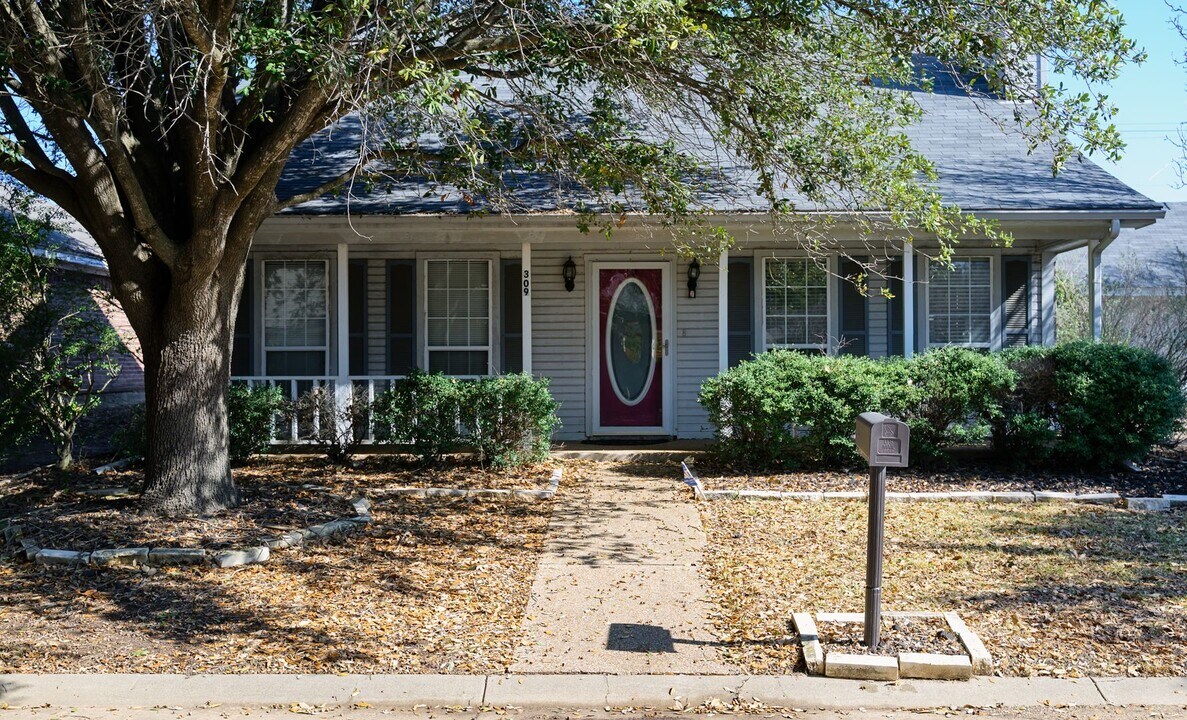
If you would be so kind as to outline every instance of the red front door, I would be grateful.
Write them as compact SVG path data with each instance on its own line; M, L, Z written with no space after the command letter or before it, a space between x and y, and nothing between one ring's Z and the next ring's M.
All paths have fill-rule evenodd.
M600 426L610 428L659 428L663 426L663 361L666 350L663 323L663 277L661 268L622 268L598 269L599 335L598 345Z

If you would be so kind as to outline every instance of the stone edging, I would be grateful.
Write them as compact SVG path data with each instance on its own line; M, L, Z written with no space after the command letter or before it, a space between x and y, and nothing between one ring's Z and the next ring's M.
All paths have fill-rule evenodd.
M151 568L202 565L224 568L268 562L272 550L300 546L311 540L320 540L343 535L372 522L371 503L366 497L360 497L349 502L356 515L292 531L278 538L265 539L261 545L236 549L210 550L203 548L173 548L127 547L102 549L93 551L42 548L23 536L22 526L10 523L4 526L0 538L5 546L13 550L13 555L41 565L67 566L115 567L147 567Z
M1051 491L948 491L944 492L886 492L886 502L935 502L944 501L1010 503L1061 502L1107 505L1124 505L1127 509L1149 511L1165 511L1175 506L1187 505L1187 495L1165 495L1160 498L1125 498L1116 493L1075 493ZM865 500L865 491L843 491L829 492L807 491L729 490L707 490L685 461L681 465L684 482L692 487L696 500L751 499L804 501L817 502L827 500Z
M896 656L878 655L856 655L840 653L825 654L816 626L817 622L864 623L864 616L860 613L818 613L815 620L811 613L793 613L792 620L803 653L807 674L858 680L880 680L894 682L900 679L969 680L975 675L991 675L993 668L992 659L980 638L963 621L956 612L935 613L921 612L884 612L882 616L890 618L942 618L956 636L965 652L964 656L935 653L900 653Z
M452 498L489 499L518 499L538 501L546 501L554 498L563 474L563 469L557 468L551 474L548 486L544 490L480 488L476 489L435 487L424 488L418 487L406 487L392 488L378 493L386 496L425 498L447 497Z

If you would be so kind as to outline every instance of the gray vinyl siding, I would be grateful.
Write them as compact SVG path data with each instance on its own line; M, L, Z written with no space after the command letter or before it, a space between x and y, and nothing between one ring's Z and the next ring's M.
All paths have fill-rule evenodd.
M585 322L587 282L583 254L563 248L532 247L532 374L551 378L551 390L560 407L558 413L563 424L557 434L558 439L583 439L586 435L586 371ZM571 254L578 268L574 291L566 292L561 275L562 265Z
M697 288L697 298L689 298L687 290L687 261L676 261L673 271L673 283L676 295L676 326L675 331L676 353L676 436L684 438L712 437L712 428L709 424L707 413L697 402L701 384L707 378L717 374L719 367L718 305L720 270L715 262L704 262L702 266Z

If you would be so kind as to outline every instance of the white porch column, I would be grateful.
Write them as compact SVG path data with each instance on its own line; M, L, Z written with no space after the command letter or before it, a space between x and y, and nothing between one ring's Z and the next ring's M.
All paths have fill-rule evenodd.
M1055 344L1057 330L1056 321L1055 272L1057 252L1044 251L1041 256L1041 343L1048 346Z
M915 324L916 320L915 301L915 257L913 243L910 239L904 242L903 257L903 296L904 304L903 331L904 357L913 357L915 349Z
M1100 269L1101 255L1100 243L1096 240L1089 240L1088 249L1088 273L1089 317L1091 337L1093 342L1100 342L1102 335L1102 285Z
M347 408L351 400L351 385L349 377L349 261L348 244L340 242L337 246L336 269L336 288L335 318L336 358L335 405L339 410ZM344 425L349 425L350 419L346 412L335 412L336 420ZM338 430L344 431L345 427Z
M728 366L728 284L729 280L728 271L729 254L728 250L724 250L719 254L718 267L718 337L719 371L725 371Z
M527 374L532 374L532 309L531 270L532 266L531 245L530 241L523 241L522 246L521 269L521 286L520 291L522 295L521 309L522 313L521 320L522 371Z

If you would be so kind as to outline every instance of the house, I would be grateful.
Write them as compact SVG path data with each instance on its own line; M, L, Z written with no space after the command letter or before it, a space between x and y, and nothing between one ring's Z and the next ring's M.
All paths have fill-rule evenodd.
M107 264L93 238L73 219L55 207L48 210L56 227L34 251L38 255L52 258L55 266L50 288L51 296L72 303L81 303L111 327L119 336L128 350L115 357L121 369L104 391L104 402L111 405L124 405L144 401L144 372L137 339L125 314L113 296Z
M973 100L959 88L938 82L936 93L912 91L925 116L910 132L916 146L935 163L944 200L999 223L1015 237L1008 248L972 236L961 240L951 269L932 260L937 244L921 234L910 242L893 236L868 247L852 225L840 221L831 232L829 256L821 264L803 250L794 231L775 227L764 203L746 189L752 178L745 168L722 167L732 191L710 198L718 221L731 229L739 242L722 256L692 262L673 253L670 235L647 217L633 217L609 239L580 233L565 193L544 178L520 177L521 214L477 216L459 194L439 193L413 180L304 203L265 221L254 242L235 341L232 373L243 381L279 383L294 395L322 385L375 394L415 367L465 377L520 371L550 378L563 423L557 439L704 438L713 433L697 397L702 381L753 353L776 347L877 356L916 353L942 344L991 349L1054 342L1054 260L1062 252L1087 247L1099 261L1100 249L1123 230L1147 226L1163 216L1163 208L1082 157L1052 178L1049 155L1030 151L1024 138L1008 131L1013 107L994 99ZM280 187L281 197L308 190L351 166L358 131L347 122L310 140L291 158ZM865 294L844 278L855 272L854 258L878 264ZM303 433L294 419L290 439Z

